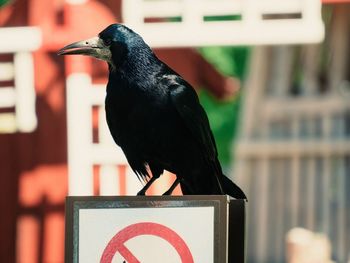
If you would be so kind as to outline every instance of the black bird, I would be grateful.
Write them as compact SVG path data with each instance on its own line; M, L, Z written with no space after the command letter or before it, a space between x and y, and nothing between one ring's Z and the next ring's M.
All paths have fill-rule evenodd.
M131 167L138 177L148 183L137 194L143 195L153 182L166 170L176 174L177 178L173 185L163 194L171 194L175 187L180 183L183 194L226 194L239 199L246 199L245 195L240 188L223 175L214 138L210 128L207 116L199 101L195 90L180 76L164 63L157 58L151 49L138 34L122 24L112 24L105 29L96 37L71 44L61 49L57 54L62 55L82 54L105 60L109 66L109 80L107 86L107 93L105 101L106 119L114 141L121 147Z

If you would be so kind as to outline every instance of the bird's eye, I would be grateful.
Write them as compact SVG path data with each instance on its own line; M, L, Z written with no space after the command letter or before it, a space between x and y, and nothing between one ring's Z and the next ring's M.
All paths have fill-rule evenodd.
M109 46L112 42L112 40L110 39L104 39L103 41L106 46Z

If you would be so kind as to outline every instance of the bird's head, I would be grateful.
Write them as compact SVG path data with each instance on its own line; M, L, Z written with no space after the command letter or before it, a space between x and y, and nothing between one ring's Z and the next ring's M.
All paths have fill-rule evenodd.
M112 24L99 33L97 37L93 37L88 39L76 42L68 45L59 50L57 54L60 55L84 55L91 56L103 60L107 62L113 67L118 67L126 57L133 47L137 47L144 46L145 44L140 36L127 27L123 25L119 24Z

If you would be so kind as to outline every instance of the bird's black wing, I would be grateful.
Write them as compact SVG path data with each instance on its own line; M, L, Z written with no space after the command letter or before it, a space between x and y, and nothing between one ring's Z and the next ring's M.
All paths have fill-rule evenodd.
M206 160L212 162L216 166L217 166L217 158L218 154L213 135L211 131L207 115L202 107L199 102L198 96L194 90L189 84L179 77L175 77L171 80L171 84L169 85L170 91L170 96L172 102L185 124L199 144L203 155ZM221 167L214 167L218 173L221 173Z
M177 77L173 77L168 85L170 92L170 98L181 118L194 137L198 142L202 155L210 166L210 170L213 172L213 176L215 176L219 186L221 194L225 193L230 195L233 197L241 199L246 199L244 192L235 184L223 175L221 167L218 158L217 148L215 142L209 123L207 115L199 102L198 96L194 90L188 83L178 76Z

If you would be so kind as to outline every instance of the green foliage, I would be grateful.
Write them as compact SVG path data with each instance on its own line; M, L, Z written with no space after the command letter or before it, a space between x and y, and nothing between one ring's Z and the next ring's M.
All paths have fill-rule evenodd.
M0 8L6 5L7 4L8 4L13 1L11 0L0 0Z
M217 144L220 160L224 166L228 166L232 159L231 152L232 142L235 138L239 114L241 98L240 94L233 101L219 101L214 98L206 91L202 90L199 95L202 104L208 114L208 116ZM238 78L243 82L244 80L250 49L246 47L207 47L199 49L199 52L211 63L216 67L219 72L226 76L232 76Z
M211 63L223 74L227 76L234 76L239 78L242 80L244 77L250 49L246 47L206 47L199 49L200 53Z
M221 16L204 16L203 19L205 22L216 21L229 21L238 20L242 20L242 16L240 15L225 15Z

